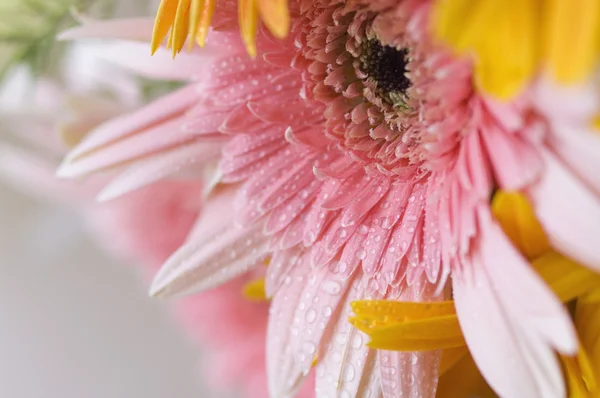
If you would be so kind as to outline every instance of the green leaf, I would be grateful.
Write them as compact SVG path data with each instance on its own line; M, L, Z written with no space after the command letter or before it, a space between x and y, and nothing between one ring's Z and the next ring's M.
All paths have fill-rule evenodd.
M27 64L35 74L42 74L53 68L59 60L65 45L56 42L55 37L58 32L75 23L70 10L86 11L96 1L92 0L0 0L0 79L2 79L7 71L16 64Z

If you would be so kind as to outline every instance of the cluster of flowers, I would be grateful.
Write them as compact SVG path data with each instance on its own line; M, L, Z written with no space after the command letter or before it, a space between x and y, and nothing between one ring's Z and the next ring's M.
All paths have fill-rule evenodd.
M60 178L102 180L96 195L105 205L86 205L108 242L120 244L153 267L165 260L150 286L152 296L169 297L204 292L181 302L192 331L200 327L221 350L222 365L212 370L230 376L254 397L452 397L473 396L531 397L596 396L600 365L600 132L597 121L600 110L600 2L585 0L576 6L566 0L203 0L161 0L156 19L88 20L60 37L65 40L105 39L121 43L110 51L112 61L154 80L177 81L180 87L128 112L113 104L87 109L89 118L62 128L70 150L56 172Z

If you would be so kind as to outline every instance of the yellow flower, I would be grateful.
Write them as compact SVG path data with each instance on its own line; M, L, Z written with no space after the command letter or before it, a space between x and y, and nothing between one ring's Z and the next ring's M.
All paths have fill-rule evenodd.
M216 0L162 0L157 13L151 46L153 53L158 49L169 33L168 45L173 51L174 56L182 50L185 42L189 38L191 46L195 40L200 46L204 46L208 32L215 10ZM256 56L256 36L260 18L269 30L278 38L283 38L287 35L290 25L290 20L287 0L238 0L239 23L242 37L251 56Z
M535 269L563 302L574 305L574 321L581 340L581 349L576 357L561 357L568 384L570 397L590 397L600 394L596 384L600 367L600 276L568 259L552 249L527 200L519 193L498 192L494 197L492 207L494 214L511 240L531 262ZM439 395L445 397L476 395L484 397L494 396L479 374L466 348L452 301L418 303L370 300L351 303L356 316L349 320L356 327L370 336L370 346L374 348L402 351L413 351L443 349Z
M243 290L243 295L247 300L254 301L267 301L268 299L266 295L265 288L265 278L259 278L250 281L244 285Z
M475 71L475 83L483 90L502 99L507 99L519 94L541 69L547 71L558 83L569 84L584 81L596 67L600 53L600 3L596 0L583 0L575 2L568 0L438 0L434 6L433 15L434 35L445 42L460 54L469 54L473 56Z

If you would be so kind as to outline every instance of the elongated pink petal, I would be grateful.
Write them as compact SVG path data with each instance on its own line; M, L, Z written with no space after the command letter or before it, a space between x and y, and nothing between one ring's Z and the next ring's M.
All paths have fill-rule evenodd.
M292 398L300 387L305 377L304 373L296 361L293 350L293 341L291 340L294 336L290 331L290 326L293 322L294 310L300 302L303 289L309 275L309 267L295 266L284 280L281 291L276 294L271 305L267 334L267 371L269 391L271 397Z
M573 171L574 176L582 180L595 193L597 197L600 197L600 173L596 172L600 169L600 137L598 130L588 127L581 129L567 124L555 123L552 127L552 133L549 138L551 148L558 158L560 158L567 168Z
M546 170L540 181L529 190L536 214L543 226L554 247L567 255L596 270L600 270L600 252L598 248L598 238L600 234L600 198L579 181L550 153L545 153L544 158Z
M150 290L151 294L157 296L178 296L201 291L216 286L241 274L265 260L267 252L267 241L256 233L260 226L252 228L241 228L234 225L231 209L235 191L232 187L223 190L207 201L205 208L196 226L185 244L169 258L155 277Z
M199 142L197 143L180 147L173 150L158 154L147 159L137 162L114 179L102 190L97 199L103 201L110 200L161 180L187 171L198 170L202 178L203 170L210 162L215 162L219 155L223 144L219 142Z
M197 102L200 97L200 87L197 85L190 85L155 101L139 110L135 111L112 120L100 126L88 135L88 137L73 150L68 154L66 162L69 162L135 134L143 130L182 116L186 110Z
M316 396L347 397L363 396L376 397L381 397L381 390L375 351L366 346L368 338L364 333L352 327L347 320L351 313L350 302L360 298L364 289L363 278L354 278L348 289L347 297L343 301L339 314L331 331L325 336L322 349L319 353L316 369Z
M294 314L293 322L290 326L292 335L292 350L296 364L304 373L308 373L315 357L319 351L324 334L330 333L333 326L333 321L340 312L339 304L343 299L343 292L347 290L349 281L338 274L331 273L326 267L316 272L312 272L305 284L300 300Z
M514 397L548 396L557 397L564 396L564 384L561 371L553 352L554 348L567 355L573 355L577 350L577 339L568 315L559 301L535 274L530 265L511 244L500 228L490 219L489 210L480 212L480 236L471 256L471 260L463 265L463 271L454 275L453 282L455 303L462 329L474 359L485 378L499 395Z

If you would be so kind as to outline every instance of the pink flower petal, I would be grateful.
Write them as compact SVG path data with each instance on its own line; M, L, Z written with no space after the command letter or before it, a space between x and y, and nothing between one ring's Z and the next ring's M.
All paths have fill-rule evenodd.
M544 157L546 170L541 180L529 190L536 214L543 226L553 246L558 250L571 257L596 270L600 270L600 250L598 250L598 237L600 237L600 198L591 191L564 167L553 155L545 152Z
M218 142L200 142L193 144L184 146L156 155L144 160L137 162L110 182L102 191L99 195L98 200L103 201L110 200L125 194L187 170L196 169L201 169L208 163L217 159L220 154L222 144Z
M480 235L471 255L471 260L463 265L462 272L455 268L453 279L455 305L462 329L474 359L485 378L499 395L513 397L564 396L564 384L561 370L553 352L554 348L566 355L575 355L578 345L576 336L567 313L560 302L534 272L529 264L510 243L499 226L492 221L488 210L480 210Z
M600 162L600 136L599 131L588 127L581 129L569 124L556 123L552 125L552 133L549 138L549 143L552 150L564 163L570 169L599 197L600 197Z
M269 391L271 397L292 398L306 376L296 361L293 350L293 336L290 332L290 326L293 322L294 313L301 299L302 293L310 273L310 268L296 265L285 279L282 288L274 297L271 306L267 332L267 371Z
M248 229L240 228L233 224L233 216L231 210L234 197L235 189L230 187L218 193L207 201L205 208L196 226L185 244L169 258L155 277L150 290L151 294L157 296L178 296L201 291L216 286L237 276L262 262L267 256L267 242L256 232L260 229L260 225Z

